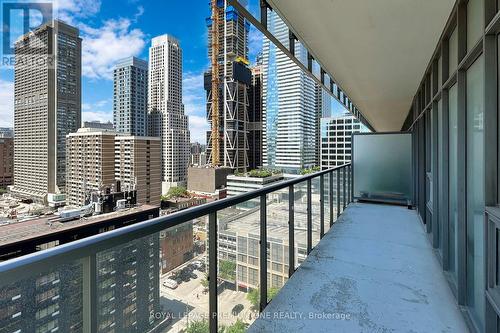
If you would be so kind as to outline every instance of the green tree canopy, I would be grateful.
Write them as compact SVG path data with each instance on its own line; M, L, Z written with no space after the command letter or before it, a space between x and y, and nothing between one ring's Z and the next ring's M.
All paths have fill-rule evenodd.
M227 280L235 280L236 276L236 263L228 260L221 260L219 263L219 276L224 279Z
M224 333L245 333L248 326L248 324L244 322L240 319L236 319L238 320L233 324L229 326L225 329Z
M258 289L252 289L247 293L246 297L247 299L251 304L253 309L257 309L260 301L260 290ZM267 293L267 297L268 301L272 300L277 294L279 292L279 288L273 287L272 288L268 288Z
M209 325L208 321L204 320L199 320L201 321L190 321L187 326L186 331L186 333L209 333Z
M190 195L184 187L171 187L166 195L162 195L161 198L162 201L164 201L175 198L183 197L187 197Z

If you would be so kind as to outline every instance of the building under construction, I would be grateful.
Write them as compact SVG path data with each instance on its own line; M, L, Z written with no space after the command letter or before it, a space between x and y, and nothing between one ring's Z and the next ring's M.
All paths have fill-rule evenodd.
M205 88L207 95L207 118L212 130L207 133L207 163L214 167L221 166L230 168L236 171L246 172L250 164L249 159L249 145L248 141L249 133L249 103L248 92L251 81L251 72L248 66L248 41L249 23L238 13L234 7L226 5L224 0L212 0L211 5L212 16L206 20L208 28L209 48L209 56L212 61L212 66L205 74ZM217 95L213 96L215 88Z

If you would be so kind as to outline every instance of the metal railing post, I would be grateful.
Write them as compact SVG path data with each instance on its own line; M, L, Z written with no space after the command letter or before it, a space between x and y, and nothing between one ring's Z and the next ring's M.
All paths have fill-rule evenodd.
M337 219L340 215L340 207L341 209L340 200L340 169L338 169L336 170L337 186L336 194L337 202Z
M351 188L350 184L351 182L351 167L350 164L347 168L347 203L349 203L351 202L351 198L350 194Z
M311 253L312 247L312 196L311 183L311 179L308 179L307 182L307 254Z
M218 322L217 295L217 250L217 212L213 212L209 214L209 282L209 323L210 333L217 333L218 329Z
M259 309L261 313L267 305L267 208L266 195L262 195L260 198L260 304Z
M291 277L295 270L295 250L294 245L295 247L294 240L294 186L290 184L289 189L289 264L289 269L288 276Z
M343 194L343 211L345 210L346 206L346 167L343 167L343 190L342 188Z
M353 171L354 173L353 165L351 162L351 182L350 186L351 192L350 190L351 198L351 202L355 201L354 200L354 176Z
M322 239L324 235L324 218L325 214L324 201L324 175L321 175L320 178L320 239Z
M90 333L97 332L97 287L96 280L97 276L96 265L97 265L96 258L96 254L93 254L82 259L82 283L83 291L82 296L83 314L83 333Z
M329 175L329 203L330 217L329 224L331 228L333 225L333 202L333 192L334 194L333 187L333 180L334 172L330 172Z

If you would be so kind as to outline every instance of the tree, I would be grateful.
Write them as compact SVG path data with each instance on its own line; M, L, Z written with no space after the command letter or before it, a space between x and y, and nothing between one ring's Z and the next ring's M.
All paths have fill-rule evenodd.
M209 322L206 320L200 320L198 321L190 321L186 328L186 333L209 333L210 331L209 326ZM218 331L220 333L224 333L226 329L224 325L220 325ZM238 332L240 331L236 331L234 332Z
M187 191L184 187L171 187L166 195L162 195L161 198L162 201L165 201L170 199L189 196L188 192Z
M236 276L236 263L228 260L221 260L219 263L219 275L222 279L229 280L235 280Z
M244 322L240 319L236 319L238 320L232 325L227 327L224 333L245 333L248 326L248 324Z
M314 166L316 167L309 168L305 168L300 170L300 174L302 175L305 175L320 171L321 170L319 166Z
M206 290L209 286L208 276L206 273L205 276L201 281L201 284Z
M260 300L260 290L258 289L251 289L247 294L246 298L251 304L253 309L256 310L258 307ZM275 287L274 287L267 289L267 300L269 301L271 300L276 296L279 291L279 289Z
M209 325L208 321L204 320L199 320L201 321L190 321L187 326L186 329L186 333L209 333Z
M252 307L254 310L258 308L259 303L260 299L260 293L259 289L251 289L247 294L246 296L247 300L251 303Z

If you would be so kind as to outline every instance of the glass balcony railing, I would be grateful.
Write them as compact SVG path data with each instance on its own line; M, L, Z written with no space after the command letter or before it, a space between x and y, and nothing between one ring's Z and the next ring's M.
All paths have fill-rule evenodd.
M221 327L247 327L268 304L320 240L342 210L352 200L351 181L351 163L338 167L305 175L269 185L264 188L113 230L5 261L0 263L0 331L5 332L126 332L130 331L153 332L177 332L197 328L215 333ZM182 249L185 243L193 242L193 233L196 243L187 258Z

